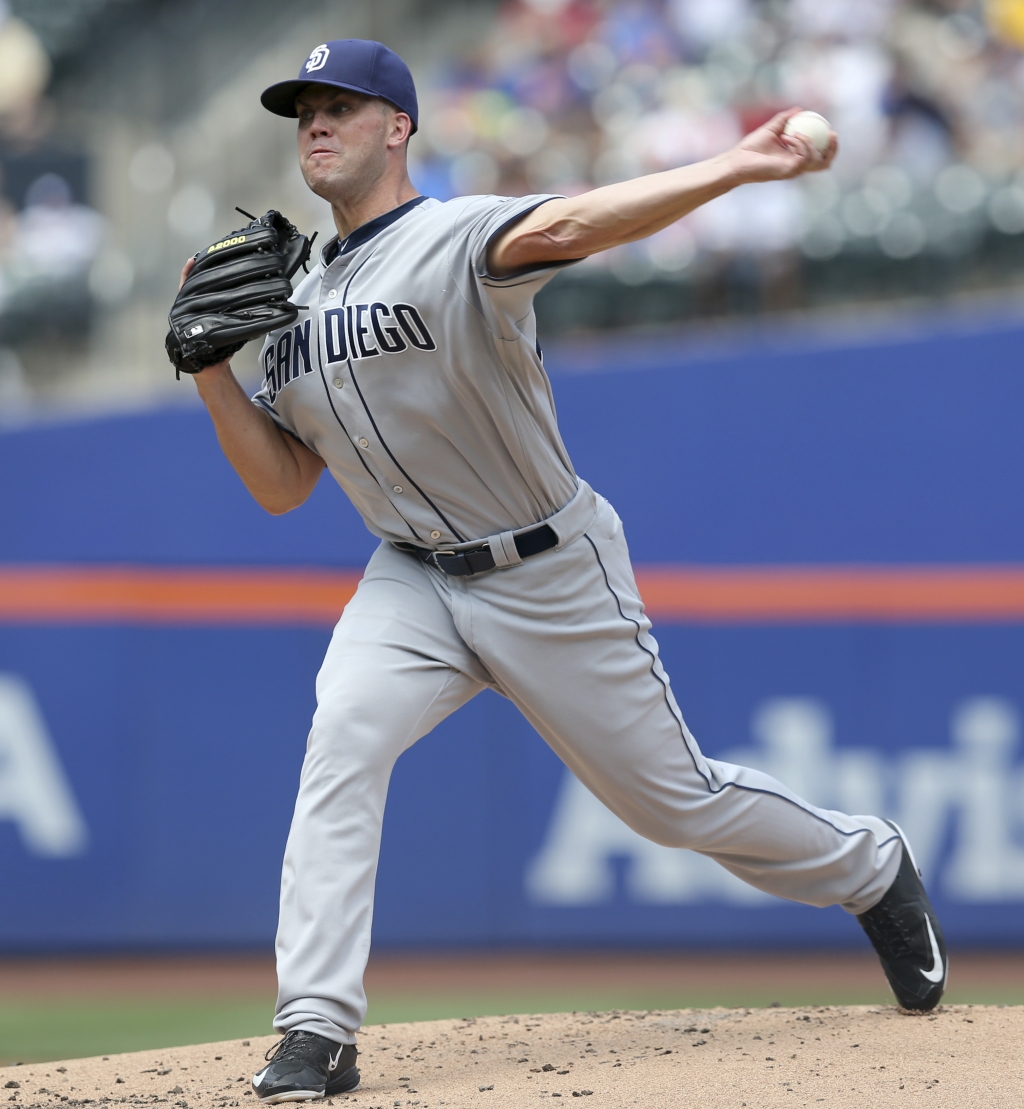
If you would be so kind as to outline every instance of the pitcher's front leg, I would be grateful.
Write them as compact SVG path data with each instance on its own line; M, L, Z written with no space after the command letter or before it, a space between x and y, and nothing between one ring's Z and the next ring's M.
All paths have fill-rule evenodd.
M419 563L391 549L375 557L335 632L317 681L318 705L313 720L283 866L277 949L279 993L275 1027L284 1032L296 1029L317 1033L337 1043L352 1043L367 1011L362 979L369 951L374 890L386 794L397 756L487 685L488 675L455 632L449 612Z

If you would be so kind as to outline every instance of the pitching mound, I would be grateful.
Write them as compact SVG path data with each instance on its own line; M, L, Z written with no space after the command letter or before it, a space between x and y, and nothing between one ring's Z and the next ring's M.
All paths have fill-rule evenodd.
M531 1105L544 1098L587 1098L587 1109L633 1106L770 1109L775 1106L871 1109L925 1105L938 1109L1014 1107L1024 1104L1024 1008L950 1005L929 1016L907 1016L890 1007L625 1012L499 1017L370 1026L360 1036L362 1084L358 1091L330 1100L357 1109L434 1109L493 1109ZM172 1109L256 1109L248 1083L275 1037L0 1069L6 1106L76 1107L121 1104L138 1107L167 1103Z

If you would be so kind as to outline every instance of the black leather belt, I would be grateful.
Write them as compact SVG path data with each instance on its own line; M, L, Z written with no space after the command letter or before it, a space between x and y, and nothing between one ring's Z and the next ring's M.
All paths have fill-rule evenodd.
M435 567L452 576L468 576L495 569L496 563L487 543L460 551L435 550L404 543L395 543L396 547L414 555L424 562ZM559 541L555 532L548 524L542 524L537 527L513 537L514 544L521 558L525 559L555 547Z

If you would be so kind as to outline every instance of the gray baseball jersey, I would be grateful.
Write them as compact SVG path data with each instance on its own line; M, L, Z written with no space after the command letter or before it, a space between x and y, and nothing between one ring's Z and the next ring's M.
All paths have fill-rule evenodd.
M537 343L532 297L558 269L549 267L499 280L486 274L487 245L504 226L549 198L476 196L446 202L419 197L356 230L339 253L335 240L324 249L318 265L297 287L292 301L305 306L294 326L270 334L259 357L265 384L254 399L283 427L320 455L376 536L431 546L453 545L524 527L545 519L568 502L578 484L557 428L552 395Z
M855 914L874 906L893 880L902 855L897 835L881 819L818 810L764 774L706 759L682 720L637 590L620 522L612 507L575 475L558 433L550 389L537 347L532 297L554 271L550 267L500 280L487 275L486 247L499 230L546 198L469 197L447 203L415 200L357 230L339 250L330 243L293 298L305 308L295 325L270 335L260 356L266 382L254 401L324 459L381 543L337 626L317 681L317 703L284 861L277 946L279 990L275 1027L317 1032L338 1043L353 1041L367 1009L362 981L370 940L374 884L388 782L398 755L478 692L490 687L512 700L582 782L636 831L662 844L699 850L761 890L815 905L840 904ZM490 537L497 569L453 578L395 543L442 547ZM501 535L544 521L556 544L521 558Z

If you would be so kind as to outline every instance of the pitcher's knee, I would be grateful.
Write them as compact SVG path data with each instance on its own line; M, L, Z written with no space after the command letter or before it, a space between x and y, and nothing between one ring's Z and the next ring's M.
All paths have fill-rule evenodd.
M396 734L394 722L382 708L346 698L334 698L330 702L321 704L314 714L307 744L307 759L315 759L338 769L344 767L349 771L390 769L402 748L402 736Z
M652 806L645 809L618 814L633 830L646 839L668 848L697 850L706 845L709 832L709 823L704 813L686 808L666 808Z
M645 839L661 846L672 848L687 848L692 846L692 839L678 821L668 820L651 811L644 812L621 812L617 814L632 830Z
M692 849L698 846L699 841L696 837L688 835L681 829L662 825L655 825L648 830L640 829L635 829L645 838L661 846L677 849Z

